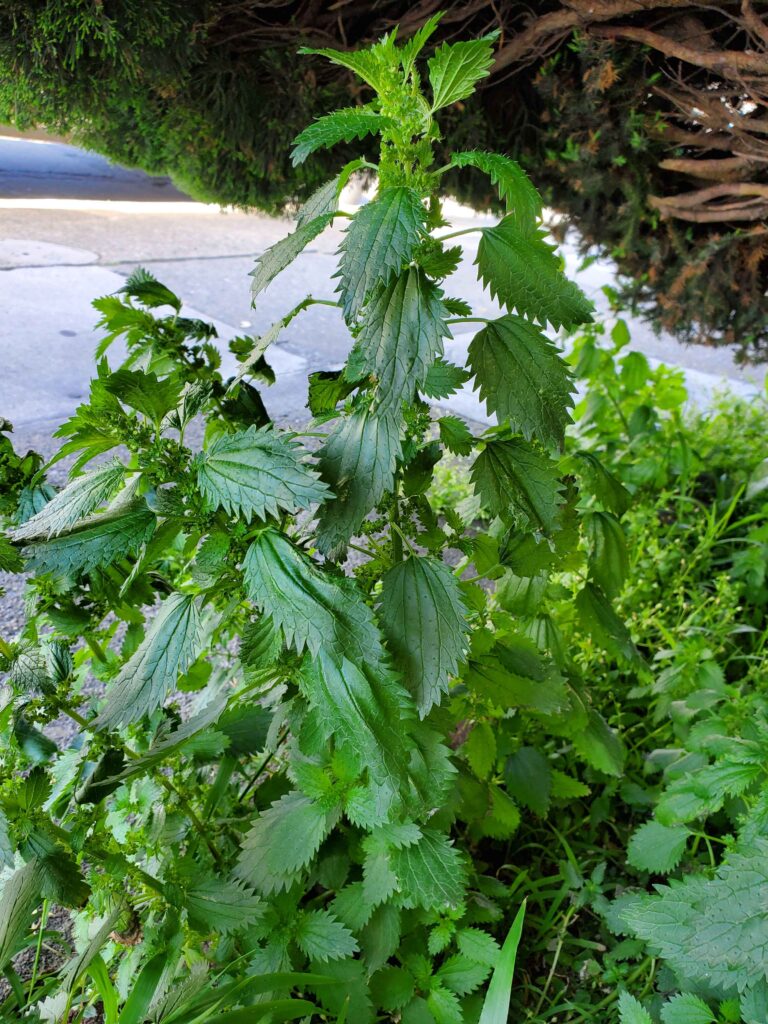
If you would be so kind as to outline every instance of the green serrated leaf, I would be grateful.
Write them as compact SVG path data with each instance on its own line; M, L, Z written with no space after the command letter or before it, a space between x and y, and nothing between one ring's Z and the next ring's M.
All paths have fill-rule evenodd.
M250 545L243 564L247 593L261 611L282 631L286 644L300 653L307 647L313 656L323 650L338 658L347 657L358 664L382 664L385 656L372 611L365 603L353 580L328 576L317 569L309 558L297 549L284 535L272 528L260 533Z
M242 930L257 921L264 911L264 904L258 896L253 895L244 883L235 879L212 877L198 882L186 890L183 899L192 926L204 934L211 932L226 934Z
M625 623L620 619L603 593L597 586L588 581L575 597L575 606L582 626L601 647L633 664L641 663L641 659Z
M555 345L535 325L518 316L507 315L490 323L473 338L468 351L468 363L476 379L476 386L490 413L497 413L501 421L508 420L513 429L522 433L527 440L535 437L545 445L562 447L565 428L571 421L570 410L573 406L574 381Z
M466 648L468 628L464 603L458 581L447 565L431 557L413 556L389 569L382 581L380 615L385 636L395 661L416 701L419 714L423 718L448 690L449 680L455 675Z
M625 513L632 503L631 495L616 477L609 473L594 454L587 452L575 452L575 470L582 475L585 484L606 510L620 517Z
M431 243L428 247L422 247L416 257L420 268L431 277L437 280L441 280L455 272L459 265L463 256L463 248L459 245L444 249ZM462 312L458 314L451 310L454 315L462 315L469 316L472 311L464 312L466 307L462 306Z
M620 993L618 1002L619 1012L619 1020L620 1024L653 1024L652 1019L648 1013L637 999L626 991Z
M501 154L473 151L452 154L451 165L458 167L472 166L486 173L497 187L500 199L506 204L507 211L521 232L534 230L540 218L542 209L542 200L537 190L526 173L517 162Z
M396 952L400 944L402 936L400 909L391 903L378 907L362 930L360 936L360 947L369 975L380 969Z
M627 856L629 863L640 870L658 873L668 873L676 868L683 856L690 833L688 829L681 825L673 826L666 826L654 821L649 821L638 828L633 834L629 842Z
M300 913L295 927L294 938L300 949L309 957L322 963L327 961L343 959L351 956L358 951L359 947L351 931L327 910L305 910Z
M318 722L325 732L333 735L337 743L354 758L359 771L367 770L373 780L396 791L403 785L407 776L409 749L406 723L413 714L411 702L392 674L369 668L364 662L358 667L345 658L339 662L322 651L317 657L304 659L299 680L300 687L317 714Z
M249 522L255 516L264 519L284 511L294 513L326 499L329 495L329 489L300 457L302 447L288 435L278 433L270 427L254 428L218 435L197 460L197 475L201 490L212 507L224 507L230 514L239 513Z
M490 972L490 966L481 963L462 954L455 954L445 959L435 974L435 978L443 985L458 996L464 996L474 991L482 985Z
M435 981L431 986L426 1001L430 1019L434 1020L435 1024L463 1024L464 1017L458 997L451 990ZM407 1013L403 1015L404 1024L414 1024L413 1018Z
M423 232L426 212L416 191L404 186L393 186L382 189L376 198L360 209L349 225L339 250L340 256L339 270L335 276L339 278L338 287L346 320L353 320L376 285L387 285L411 258Z
M23 548L28 570L39 573L53 573L63 576L73 576L79 573L89 573L95 568L108 566L121 557L135 554L143 544L149 541L155 529L157 519L143 500L80 520L72 530L45 541L32 542Z
M555 528L559 507L562 503L562 485L558 479L556 463L520 437L507 440L489 442L472 465L471 476L475 489L490 512L507 520L516 520L521 524L548 534Z
M254 885L259 891L267 894L289 888L297 876L314 858L321 844L332 828L337 815L327 811L300 793L293 792L285 795L257 818L244 839L236 871L237 875Z
M351 416L345 417L329 435L318 455L322 477L331 488L336 498L325 502L320 511L317 536L318 549L324 554L334 557L343 552L349 541L360 527L365 517L378 503L393 483L397 459L401 451L399 415L379 415L367 408L356 410Z
M102 383L105 389L125 404L146 416L158 425L165 415L177 406L184 382L178 377L172 376L160 379L155 373L121 368L103 379Z
M291 160L294 167L304 162L307 157L319 149L332 147L340 142L350 142L355 139L361 139L370 134L378 134L392 124L391 119L365 107L350 107L334 111L315 120L296 137L291 155Z
M456 935L456 943L459 950L466 958L489 968L495 967L500 953L500 948L497 942L490 934L474 927L461 928Z
M415 982L411 973L403 967L386 965L372 977L370 982L373 995L377 1005L388 1011L400 1010L408 1004L413 997L415 989Z
M475 442L475 438L463 420L456 416L450 415L442 417L438 420L438 425L441 441L446 448L454 454L465 456L469 455L473 449Z
M549 761L541 752L531 747L522 747L508 758L505 767L504 776L508 792L517 802L528 808L541 817L546 816L550 803L552 781Z
M438 110L471 95L475 90L477 82L488 75L493 61L493 44L498 37L498 30L476 39L440 46L428 62L429 78L433 94L432 110Z
M347 52L328 48L315 48L301 47L298 52L303 55L316 55L325 57L333 63L351 70L377 91L386 83L387 73L391 66L392 62L386 59L387 53L386 47L381 44L377 44L365 50L351 51Z
M403 401L412 401L415 391L424 381L430 367L443 351L443 338L449 336L440 290L417 268L412 267L374 290L367 304L360 332L350 354L345 374L354 381L370 375L375 379L375 409L378 414L398 413Z
M302 223L295 231L273 245L257 258L257 264L250 276L252 277L251 293L254 300L266 288L279 273L292 263L302 250L330 224L333 214L328 213Z
M23 571L24 565L23 559L18 551L13 545L10 538L0 532L0 572L17 573Z
M625 536L621 525L611 513L596 511L585 515L584 527L588 545L590 574L608 598L616 598L621 591L629 572L629 558Z
M573 734L572 741L575 748L588 763L600 771L618 777L623 773L625 753L621 741L615 731L611 729L600 714L594 709L590 709L586 728Z
M521 233L514 217L505 217L496 227L483 229L476 262L480 279L500 304L519 314L539 321L542 325L549 323L556 328L564 327L571 328L592 320L592 306L577 286L563 275L554 247L546 243L544 231Z
M36 514L12 531L12 536L15 541L54 537L72 528L83 518L91 514L110 498L123 480L125 469L116 459L103 466L77 477L58 493Z
M399 882L399 888L405 906L420 906L426 909L441 909L447 907L457 907L463 899L466 879L466 867L463 856L446 836L434 830L424 829L417 843L392 850L390 854L392 869Z
M165 600L156 613L142 643L109 686L106 704L93 724L95 728L110 729L135 722L156 709L175 685L179 672L185 672L202 652L205 641L205 630L199 599L185 594L173 594Z
M470 379L471 374L463 368L454 365L442 359L437 359L430 368L420 389L426 397L439 400L450 396L457 392ZM443 304L448 308L447 303Z
M661 1014L662 1024L713 1024L716 1020L715 1014L701 998L689 993L683 993L675 996L662 1007Z
M309 375L308 398L308 406L313 416L323 416L335 412L339 402L343 400L356 388L357 384L347 379L341 370L335 371L318 371Z
M361 158L348 162L338 175L314 191L309 197L301 208L297 216L297 227L301 227L307 223L319 217L334 214L338 208L339 197L344 187L353 173L365 166L365 161Z
M33 911L40 901L43 881L42 867L37 859L32 859L8 877L4 883L0 897L0 969L5 968L17 950L18 945L29 929Z

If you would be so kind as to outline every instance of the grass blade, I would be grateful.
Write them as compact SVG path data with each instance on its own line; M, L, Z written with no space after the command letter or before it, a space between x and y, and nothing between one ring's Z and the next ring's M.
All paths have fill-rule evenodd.
M516 956L521 937L526 907L525 900L517 914L503 945L499 959L490 981L481 1016L478 1024L507 1024Z

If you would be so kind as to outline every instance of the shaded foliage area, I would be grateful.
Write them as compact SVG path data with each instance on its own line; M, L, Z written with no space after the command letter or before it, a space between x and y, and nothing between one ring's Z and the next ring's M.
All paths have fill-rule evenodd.
M401 38L408 38L439 8L446 9L438 34L444 39L502 29L496 64L484 87L447 117L443 132L450 148L500 147L544 175L548 201L567 213L586 238L607 248L630 278L628 293L662 324L690 340L736 342L747 359L765 359L768 342L763 308L768 268L768 120L768 30L763 3L727 0L716 5L673 0L547 0L534 6L513 0L462 2L382 0L364 4L320 4L313 0L221 2L164 0L149 4L120 0L106 7L72 0L51 3L8 0L0 14L0 118L65 131L122 162L172 174L178 183L199 197L272 210L306 195L330 175L326 156L292 167L287 145L302 125L321 111L369 100L371 94L344 69L293 59L298 45L353 47L376 37L399 21ZM487 182L479 175L461 188L462 196L479 206L492 202ZM342 155L350 159L365 153L365 143L351 141Z

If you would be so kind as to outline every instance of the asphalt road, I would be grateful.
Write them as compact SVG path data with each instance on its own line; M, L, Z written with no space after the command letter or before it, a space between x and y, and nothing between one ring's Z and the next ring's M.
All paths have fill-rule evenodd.
M177 190L168 177L152 177L140 171L127 169L112 163L103 157L65 144L3 135L0 125L0 198L47 197L63 199L145 201L185 201L189 198Z

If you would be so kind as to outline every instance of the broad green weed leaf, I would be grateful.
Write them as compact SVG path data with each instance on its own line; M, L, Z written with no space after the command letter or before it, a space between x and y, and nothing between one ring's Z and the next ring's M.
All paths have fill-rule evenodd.
M347 229L339 250L340 258L339 269L336 275L339 279L338 289L346 318L349 322L356 317L375 285L387 285L411 258L423 232L426 214L418 194L414 190L404 186L391 186L381 190L377 197L360 209Z
M584 524L589 553L589 565L591 576L609 598L616 598L621 591L629 572L629 558L624 531L617 519L610 513L595 511L586 515Z
M211 507L224 507L229 514L240 513L249 523L254 516L262 519L278 515L280 511L295 512L321 502L329 496L329 489L301 458L302 447L288 436L269 427L251 427L246 430L218 435L197 460L197 474L200 487Z
M312 561L276 530L269 529L260 533L250 545L243 565L247 593L261 611L282 631L286 644L300 653L307 647L314 657L323 649L338 659L345 656L358 664L381 664L384 659L384 652L373 614L364 601L353 580L330 578L315 567Z
M154 532L157 520L144 501L138 501L133 504L82 519L70 530L46 541L32 541L23 548L28 571L66 576L90 572L94 569L106 566L127 555L135 555L141 545L149 541Z
M619 736L609 726L601 715L594 709L590 709L586 728L573 733L572 740L575 748L585 761L600 771L616 777L621 776L624 766L625 752Z
M498 962L501 950L493 936L475 927L467 927L459 930L456 934L456 944L459 950L466 958L493 969Z
M167 413L176 407L180 398L183 382L176 374L159 380L155 373L121 368L111 374L103 380L103 386L110 393L119 399L122 403L139 412L158 425Z
M443 338L450 335L441 301L441 291L417 268L412 267L373 292L366 307L361 329L347 363L346 376L353 381L372 374L375 379L375 408L378 414L397 413L404 401L412 401L416 388L421 386L432 364L443 352Z
M351 956L358 951L358 945L352 933L327 910L308 910L302 912L299 916L294 935L295 940L300 949L310 958L321 963L331 960L343 959Z
M297 51L301 54L322 56L334 63L352 71L376 91L386 84L388 71L392 65L392 61L387 59L388 52L387 47L381 44L376 44L368 49L348 52L327 48L314 48L302 47Z
M545 454L541 453L522 438L488 442L473 464L471 476L476 490L488 511L507 520L517 520L523 526L549 534L555 527L559 506L562 502L562 486L558 478L556 464Z
M314 709L320 726L355 759L358 771L367 770L374 781L395 790L403 785L407 776L409 749L406 723L413 715L412 705L392 674L385 674L374 666L372 672L364 665L358 667L345 658L339 662L322 652L316 658L305 658L299 681L302 691Z
M473 151L454 153L450 161L453 166L460 167L472 166L486 173L497 187L500 199L506 204L507 212L521 232L534 230L541 216L542 200L537 190L526 173L517 162L501 154Z
M545 445L559 447L563 445L565 427L571 422L570 410L573 406L574 383L569 370L553 343L533 324L519 316L507 315L490 323L475 336L469 346L468 359L481 399L485 401L489 412L497 413L501 422L508 420L513 430L520 431L528 441L534 436Z
M508 758L504 771L504 777L509 794L519 803L528 808L541 817L545 816L549 808L552 782L549 760L533 747L522 747Z
M620 993L618 1002L619 1010L619 1020L620 1024L653 1024L652 1018L637 999L629 993L625 991Z
M327 811L303 795L295 792L287 794L275 802L256 819L244 839L236 873L266 895L292 886L296 877L314 858L321 844L330 831L336 819L336 814Z
M666 826L654 821L649 821L638 828L633 834L629 842L627 857L630 864L638 869L655 873L668 873L676 868L683 856L690 833L684 826Z
M496 227L483 229L476 262L480 279L500 304L519 314L536 320L543 325L549 323L556 328L572 328L592 320L592 307L577 286L563 275L555 249L544 240L544 233L539 231L522 234L513 217L507 216Z
M472 376L466 370L439 358L430 368L420 389L423 394L427 397L435 399L447 398L456 393Z
M43 871L40 862L33 858L5 879L0 896L0 969L4 969L17 951L19 944L30 928L33 912L40 900L43 883Z
M257 921L264 914L264 904L258 896L254 896L242 882L235 879L212 877L197 882L186 890L183 901L189 915L190 923L199 931L205 934L212 932L226 934L242 930Z
M338 404L342 401L356 388L357 384L348 380L344 375L342 369L333 371L317 371L309 375L308 398L308 406L313 416L320 417L335 414Z
M434 1020L435 1024L462 1024L463 1016L459 999L452 991L435 980L431 985L426 1000L426 1010L429 1016L422 1019L426 1020ZM407 1010L403 1017L406 1024L415 1024L420 1019L412 1017Z
M576 609L583 628L592 636L596 643L611 653L633 664L641 663L641 659L626 625L618 616L601 590L592 583L586 583L576 596L575 603Z
M389 569L382 581L380 615L385 636L395 661L415 699L420 716L424 717L448 690L449 679L455 675L466 648L468 628L465 607L458 581L446 564L429 557L413 556Z
M765 982L765 948L768 941L768 922L764 910L768 887L768 841L760 839L753 844L732 850L712 878L702 874L686 876L683 880L656 887L656 894L638 896L620 911L620 916L631 932L648 943L651 951L661 955L680 978L694 986L701 985L731 990L737 983L742 990L756 989Z
M308 156L321 148L329 148L340 142L350 142L355 139L361 139L370 134L378 134L392 123L390 119L364 107L351 107L338 110L319 118L302 131L295 139L291 156L292 164L296 166L304 162Z
M293 232L273 245L257 258L257 265L251 273L252 280L251 289L252 298L255 299L272 281L280 273L297 257L302 250L330 224L333 214L327 213L305 222Z
M477 82L488 75L493 61L493 44L498 37L498 30L477 39L442 45L428 62L429 79L433 94L432 110L438 110L471 95L475 90Z
M661 1014L662 1024L714 1024L716 1018L713 1012L701 998L692 994L684 993L675 996L662 1007Z
M449 451L456 455L468 456L474 448L475 440L474 436L466 425L465 421L456 416L449 415L441 417L438 421L441 441Z
M393 872L398 880L400 892L406 906L418 906L428 909L437 909L455 907L461 902L466 876L466 867L463 855L446 836L434 830L424 829L417 843L392 849L390 857Z
M348 162L338 175L314 191L300 209L296 219L297 227L303 226L316 218L334 214L337 210L340 195L352 174L361 169L366 163L362 158Z
M12 531L13 540L49 539L69 530L108 501L123 481L126 468L114 459L103 466L77 477L58 493L35 515Z
M620 517L629 509L632 503L631 495L619 480L605 468L596 456L589 452L580 451L575 453L574 462L576 471L582 476L585 484L590 491L604 507L608 511Z
M334 557L342 553L361 525L365 517L379 502L394 480L396 461L400 454L400 416L395 414L378 416L373 410L360 408L351 415L342 419L328 436L318 456L322 477L336 497L324 503L320 511L317 538L318 548L324 554Z
M410 71L416 59L437 28L440 21L443 16L442 12L438 12L430 17L401 48L400 53L401 64L406 74Z
M154 615L145 637L135 653L123 667L117 677L109 684L106 704L93 724L95 728L110 729L135 722L156 709L175 686L179 673L186 671L202 652L205 641L205 631L199 598L177 593L168 597Z
M435 975L439 982L458 996L464 996L474 991L482 985L490 972L490 968L460 954L454 954L442 962Z

